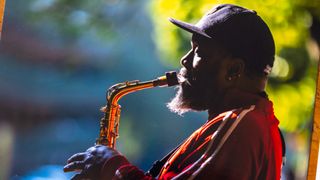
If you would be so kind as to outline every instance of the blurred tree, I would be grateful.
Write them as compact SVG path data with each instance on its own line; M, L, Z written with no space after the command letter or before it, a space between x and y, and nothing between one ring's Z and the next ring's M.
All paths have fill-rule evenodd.
M105 89L113 84L127 80L133 79L147 80L167 70L160 63L155 53L154 45L151 39L152 24L145 10L145 0L131 1L114 0L110 1L86 1L34 0L26 1L17 0L8 2L8 8L1 47L0 68L0 110L0 120L4 120L13 127L13 137L12 146L14 150L12 164L12 175L16 177L45 164L64 164L67 157L92 145L98 133L99 120L102 115L98 109L105 104ZM188 134L197 126L195 121L183 121L179 118L164 108L172 89L150 91L128 96L121 103L123 110L119 150L137 165L142 168L147 169L154 160L159 158ZM167 124L175 128L174 133ZM155 118L154 114L162 114Z
M162 59L174 66L178 66L179 62L178 60L189 47L189 43L190 35L173 26L169 22L165 21L168 17L173 17L188 22L195 23L200 19L203 14L217 4L228 3L237 4L257 11L260 16L264 19L269 26L273 34L276 44L276 59L269 85L267 90L272 100L274 101L276 114L281 121L281 128L290 132L303 129L307 127L312 113L313 102L315 91L315 77L317 57L310 57L310 51L316 51L315 47L311 45L312 43L309 33L309 29L312 24L312 18L319 18L320 3L316 0L312 1L302 1L282 0L278 1L270 0L249 1L243 0L224 0L212 1L208 0L192 1L188 1L178 0L174 1L168 0L161 0L159 1L152 1L150 11L153 16L153 20L155 24L155 40Z
M29 37L25 40L33 44L24 43L17 47L17 41L7 41L11 49L18 50L11 53L16 59L11 58L7 61L3 60L2 71L2 79L8 80L5 87L12 87L20 91L20 87L32 87L24 90L22 96L28 98L35 111L33 113L29 108L23 111L29 104L20 106L22 108L3 110L23 114L17 120L23 119L26 124L38 116L28 116L28 113L35 114L52 111L52 107L38 106L45 109L35 108L34 99L38 96L45 103L49 100L57 104L58 110L51 114L44 113L40 118L47 120L47 116L59 116L58 112L68 111L68 107L79 116L91 112L95 114L93 103L100 105L105 102L97 94L103 94L106 80L108 85L125 80L132 75L145 78L163 71L155 61L148 61L156 58L153 53L153 44L149 40L149 30L154 28L155 38L155 42L165 65L177 67L181 56L189 47L189 39L190 35L171 25L166 19L172 17L190 22L196 22L202 15L214 5L212 1L206 0L193 1L173 0L158 0L150 1L150 13L153 18L154 27L149 22L145 17L143 3L149 1L117 0L37 0L9 2L10 8L8 23L12 20L27 26L29 31L25 33L20 27L14 27L10 36L24 41L21 36ZM310 39L308 30L312 23L313 18L320 18L320 4L318 0L309 1L295 0L262 0L253 1L239 0L229 0L216 3L235 3L256 10L269 24L274 35L277 46L277 58L268 90L270 97L274 102L277 115L281 121L281 127L288 132L304 130L308 126L312 110L315 82L315 66L318 55L314 45ZM127 97L135 105L133 113L123 116L123 128L122 137L126 143L121 145L127 149L129 155L145 163L141 167L147 167L154 158L174 146L173 137L178 141L194 127L188 122L174 121L173 115L163 110L145 113L141 113L141 109L150 106L159 106L165 103L162 97L150 93L149 99L140 93L139 104L135 98ZM36 147L46 148L50 142L56 142L42 135L43 131L35 135L38 139L27 137L39 145L27 146L29 141L20 144L17 149L22 151L24 147L29 147L29 154L34 154ZM65 159L60 151L56 151L54 158L47 158L47 151L42 151L43 156L35 155L31 161L39 161L45 159L50 163L55 162L59 157L61 161ZM53 70L51 66L40 71L34 68L40 66L33 64L28 64L31 58L39 64L51 61L61 60ZM91 142L87 133L69 131L71 138L75 133L79 139L89 139L85 145L82 141L72 141L87 147ZM146 136L145 134L161 131L162 137L160 141L155 141L156 137L152 135ZM67 120L72 125L66 126L62 123L55 132L69 132L61 131L61 127L74 127L75 121ZM79 146L73 145L70 141L65 142L73 146L62 151L69 151L73 148L79 150ZM172 127L179 127L179 131L171 131L166 125L170 123ZM30 161L18 164L31 167ZM19 72L13 81L11 72ZM131 120L133 116L138 118L131 124L126 119ZM16 108L22 102L18 101L11 106ZM25 64L14 63L16 61L27 60ZM303 132L302 137L307 140L308 133ZM15 99L19 99L15 93L9 90ZM157 121L154 114L162 114ZM147 142L148 146L144 146L142 142L145 138ZM27 71L19 67L28 66ZM67 135L61 134L60 138L64 139ZM38 38L30 39L35 33ZM11 62L14 70L9 71ZM140 71L145 64L149 66ZM1 105L7 106L9 100ZM63 69L60 64L67 64ZM93 122L96 117L88 119ZM306 151L306 145L304 149L296 151ZM299 162L298 156L294 161ZM28 123L33 127L35 123ZM87 129L87 123L83 129ZM48 125L50 129L54 125ZM12 52L5 49L7 53Z
M287 144L288 163L285 167L284 175L285 179L305 179L307 166L309 146L309 140L312 122L312 116L316 83L317 65L319 57L319 51L314 40L319 41L319 31L314 25L315 20L319 21L320 15L320 1L314 0L307 1L297 0L259 0L255 1L239 0L218 0L214 1L210 0L189 1L181 0L155 0L150 3L150 13L153 18L155 30L154 29L155 41L159 54L165 62L174 66L178 66L180 57L190 48L189 42L191 35L174 26L166 20L169 16L186 22L195 23L200 19L202 15L214 6L218 4L227 3L237 4L255 10L266 22L269 26L273 34L276 45L276 56L274 65L269 84L267 90L269 97L274 103L275 112L280 121L280 126L284 131L286 135ZM311 38L310 34L310 28L313 35Z

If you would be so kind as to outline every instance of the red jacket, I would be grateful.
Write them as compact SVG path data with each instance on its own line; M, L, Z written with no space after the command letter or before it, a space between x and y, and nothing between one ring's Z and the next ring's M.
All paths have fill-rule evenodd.
M170 179L180 177L180 179L186 179L193 174L195 179L241 180L276 180L280 179L282 160L282 144L278 128L278 121L274 115L273 111L272 102L264 98L258 96L246 95L235 93L238 96L225 99L224 103L229 103L230 107L242 104L241 108L225 112L208 121L191 135L171 156L159 174L158 179ZM136 166L130 164L119 167L113 179L155 179L150 176L145 175L143 171L139 170ZM239 120L239 123L226 139L224 144L219 144L232 125ZM228 114L230 117L223 128L217 133L217 130ZM210 145L210 153L205 153ZM190 166L194 166L192 170Z

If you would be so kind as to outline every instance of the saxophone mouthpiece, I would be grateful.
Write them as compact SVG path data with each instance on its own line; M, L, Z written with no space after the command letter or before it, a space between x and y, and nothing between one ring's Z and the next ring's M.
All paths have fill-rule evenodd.
M116 139L118 138L119 130L118 132L119 126L120 116L121 110L121 106L117 103L122 97L130 93L138 91L155 87L165 87L177 85L179 84L178 80L177 73L173 71L165 73L165 76L158 77L158 78L147 81L141 82L136 80L134 81L127 81L123 83L119 83L112 86L108 89L106 97L107 101L107 105L99 109L104 113L104 117L100 121L100 132L99 137L96 144L100 144L105 145L114 149L116 144Z
M155 87L160 86L158 87L163 87L168 86L168 87L177 85L179 84L177 74L175 71L169 71L171 72L166 72L165 76L158 77L157 79L153 81L153 86Z
M174 71L169 71L171 72L166 72L166 77L168 86L171 87L169 86L174 86L179 84L177 73Z

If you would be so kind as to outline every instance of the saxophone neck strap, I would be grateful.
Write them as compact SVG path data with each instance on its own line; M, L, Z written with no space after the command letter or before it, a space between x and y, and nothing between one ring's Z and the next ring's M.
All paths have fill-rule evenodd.
M157 177L159 174L162 168L165 164L167 161L171 156L182 144L182 143L177 146L177 147L172 150L164 157L160 160L155 161L152 166L147 172L146 175L152 176L153 177Z

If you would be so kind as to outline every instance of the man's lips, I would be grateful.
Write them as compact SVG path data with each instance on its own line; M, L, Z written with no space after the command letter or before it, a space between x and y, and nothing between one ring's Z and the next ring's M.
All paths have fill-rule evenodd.
M178 75L178 79L180 83L180 84L185 83L186 83L191 86L192 85L190 81L191 80L192 80L191 76L187 71L185 68L181 68L181 69Z

